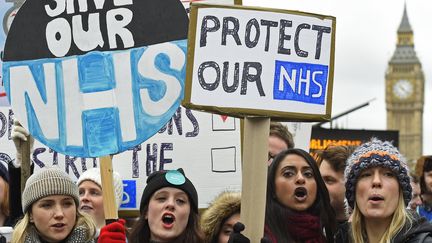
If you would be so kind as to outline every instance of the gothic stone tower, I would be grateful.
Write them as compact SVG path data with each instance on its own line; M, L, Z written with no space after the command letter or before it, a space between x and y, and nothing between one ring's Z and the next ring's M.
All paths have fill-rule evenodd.
M417 57L414 48L413 32L408 19L407 11L405 6L401 23L397 31L397 44L393 55L389 62L385 77L386 83L386 93L387 129L392 130L399 130L399 148L402 154L410 161L417 160L422 154L423 115L424 99L424 77L420 61Z

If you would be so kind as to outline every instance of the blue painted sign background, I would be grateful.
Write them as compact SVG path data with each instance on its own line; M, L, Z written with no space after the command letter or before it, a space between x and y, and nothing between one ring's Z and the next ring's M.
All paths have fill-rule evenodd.
M5 62L3 66L6 91L10 102L17 105L15 113L21 115L20 119L34 137L56 151L83 157L93 157L120 152L137 145L148 139L164 125L172 116L179 106L183 96L185 70L186 40L146 47L137 48L125 51L109 52L93 52L77 57L72 57L26 61ZM79 99L90 99L92 94L104 92L115 95L117 90L127 85L131 87L130 93L131 97L117 97L121 99L128 99L125 105L118 105L115 101L108 99L106 103L95 109L81 109L73 106L82 103ZM78 85L69 84L64 72L65 68L77 70ZM80 131L66 129L71 126L67 123L74 123L77 128L76 123L82 123L81 139L76 140L82 144L73 143L72 136L79 136ZM53 105L56 109L50 111L49 115L34 104L37 99L41 100L40 104L50 105L54 102L58 103ZM129 74L118 77L115 73L125 71L119 69L120 61L128 63L127 67ZM30 83L34 82L37 92L26 85L17 84L23 76ZM127 138L122 132L122 122L127 124L123 133L128 129L132 130ZM154 76L166 76L169 81L154 80ZM146 66L147 58L153 58L153 67ZM55 119L54 127L41 125L49 123L49 119ZM172 67L169 65L176 62L173 58L177 59L178 67ZM54 130L59 130L49 138L48 135ZM127 114L129 108L133 109L133 114ZM152 51L152 56L145 55ZM77 95L64 94L73 92ZM147 68L152 71L146 73ZM26 115L22 116L24 111Z

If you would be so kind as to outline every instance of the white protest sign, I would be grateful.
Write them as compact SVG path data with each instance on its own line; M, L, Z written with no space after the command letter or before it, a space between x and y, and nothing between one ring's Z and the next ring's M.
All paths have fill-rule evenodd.
M130 149L113 157L113 164L114 170L120 173L124 182L124 198L121 210L138 210L141 196L145 186L147 177L151 172L161 169L176 169L181 167L197 188L200 208L206 208L211 201L221 192L225 190L241 190L241 166L240 123L239 119L190 110L181 107L163 129L147 141L139 146ZM57 165L70 175L75 181L85 170L99 165L98 159L66 156L56 152L35 140L34 150L31 156L36 165L36 170L45 165ZM16 151L10 136L13 122L13 111L8 107L0 107L0 162L7 163L15 158ZM308 151L311 128L311 123L284 123L293 135L296 146Z
M322 120L330 118L334 61L335 29L335 17L325 16L294 11L198 4L193 4L191 11L191 31L194 35L189 37L187 81L185 99L182 104L186 107L242 117L248 115L305 120Z
M38 140L56 151L73 156L94 157L122 152L143 142L156 133L173 115L179 106L183 96L186 61L188 17L181 3L177 0L151 1L95 1L93 5L81 0L77 2L32 0L25 2L18 12L8 34L4 50L3 76L8 99L22 125Z
M175 113L171 120L157 133L147 141L135 147L113 156L113 169L121 174L124 186L123 204L119 210L138 210L142 193L146 184L146 180L149 174L158 170L183 168L187 176L193 183L197 189L199 197L199 207L204 208L221 192L225 190L241 190L241 166L240 123L239 119L189 110L181 107ZM75 180L87 169L100 165L97 158L83 158L65 155L56 152L35 140L34 150L31 157L35 164L35 171L44 166L57 165ZM10 138L13 116L13 111L6 107L0 107L0 162L7 163L14 159L16 152L13 142Z

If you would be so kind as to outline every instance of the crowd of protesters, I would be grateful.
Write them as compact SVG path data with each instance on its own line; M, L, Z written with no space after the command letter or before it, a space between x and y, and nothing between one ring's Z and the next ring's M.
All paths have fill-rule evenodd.
M406 159L391 143L373 138L357 147L331 145L312 156L306 151L296 148L292 136L282 123L271 123L269 142L269 156L264 235L261 241L274 243L297 242L315 243L324 242L384 243L421 242L432 243L432 156L422 156L420 170L415 173L408 168ZM202 213L198 208L198 194L193 183L182 169L155 172L148 177L139 208L139 217L131 228L127 228L123 219L105 224L103 204L101 176L98 168L89 169L75 182L64 172L57 168L49 167L39 169L27 179L23 193L19 189L21 156L20 141L27 139L29 134L16 123L12 134L17 150L17 157L8 167L0 165L0 226L14 226L12 242L134 242L235 243L251 242L241 231L248 226L240 223L241 192L223 191ZM122 203L123 187L120 174L113 172L113 178L117 207Z

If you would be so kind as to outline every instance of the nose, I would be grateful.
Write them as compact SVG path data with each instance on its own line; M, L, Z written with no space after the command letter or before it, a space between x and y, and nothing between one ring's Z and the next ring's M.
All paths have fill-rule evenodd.
M89 193L85 192L81 194L80 195L80 201L88 202L89 201L88 194Z
M382 183L381 179L381 175L378 170L375 170L373 174L372 183L372 187L381 187Z
M300 170L297 174L296 179L296 184L304 184L305 182L305 178Z
M61 205L57 205L53 208L54 212L53 211L54 215L54 218L59 219L63 218L64 216L63 207L62 209Z
M166 202L166 209L171 210L173 210L175 205L174 198L169 198Z

